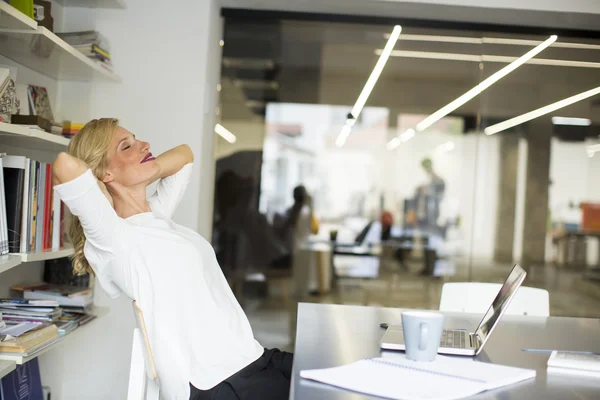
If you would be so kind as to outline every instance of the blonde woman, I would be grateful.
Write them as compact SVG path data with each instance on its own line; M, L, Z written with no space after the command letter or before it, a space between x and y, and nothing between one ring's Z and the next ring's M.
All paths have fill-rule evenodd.
M136 301L143 311L164 399L288 399L293 355L274 349L266 350L255 340L248 320L225 280L210 244L197 233L172 221L171 217L184 194L192 171L193 154L187 145L182 145L155 157L151 154L149 144L139 140L130 132L119 126L116 119L100 119L89 122L72 140L66 153L59 154L53 166L55 189L75 217L69 231L75 250L73 264L75 273L93 272L102 287L112 298L123 293ZM146 186L160 178L155 194L146 199Z

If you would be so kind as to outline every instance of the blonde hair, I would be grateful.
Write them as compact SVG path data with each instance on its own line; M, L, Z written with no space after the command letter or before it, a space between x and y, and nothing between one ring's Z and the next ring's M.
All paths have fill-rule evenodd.
M71 155L80 159L85 162L92 171L96 178L100 180L104 177L108 164L108 152L113 132L118 128L118 120L113 118L102 118L92 120L85 125L70 141L67 152ZM82 226L78 218L73 215L69 225L68 235L74 247L74 253L72 257L73 271L75 275L82 275L86 273L94 273L84 254L84 248L86 240Z

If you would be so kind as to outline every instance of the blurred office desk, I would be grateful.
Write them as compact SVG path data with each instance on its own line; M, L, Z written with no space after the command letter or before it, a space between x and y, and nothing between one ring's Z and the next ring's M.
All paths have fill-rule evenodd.
M600 321L595 319L549 317L504 316L490 338L478 360L537 370L537 378L478 395L475 399L498 399L507 400L520 399L583 400L600 398L600 380L567 375L546 374L546 365L549 354L541 354L522 352L522 348L600 351ZM297 329L290 399L295 400L324 399L340 400L377 399L372 397L335 388L314 382L303 380L299 377L300 370L334 367L354 362L365 358L381 356L379 343L384 331L378 326L382 321L397 325L401 320L401 309L300 303L298 312ZM443 313L447 316L446 327L474 329L479 322L481 315L454 313ZM386 352L386 356L393 356L393 352Z
M567 267L584 268L588 266L587 253L587 247L590 239L600 241L600 232L575 231L571 232L566 232L558 236L553 238L553 243L556 247L556 255L555 260L558 265L567 266ZM598 256L596 262L596 268L600 268L600 256Z

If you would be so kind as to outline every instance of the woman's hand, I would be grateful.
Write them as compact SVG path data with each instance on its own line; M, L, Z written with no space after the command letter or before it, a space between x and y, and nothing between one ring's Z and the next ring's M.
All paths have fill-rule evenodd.
M192 163L194 159L193 153L188 145L180 145L156 157L156 161L160 167L158 173L153 177L152 181L173 175L183 168L187 164Z

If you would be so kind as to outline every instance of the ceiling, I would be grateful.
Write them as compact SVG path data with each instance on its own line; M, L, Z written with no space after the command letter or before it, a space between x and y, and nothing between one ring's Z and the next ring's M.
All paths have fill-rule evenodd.
M228 8L262 10L288 12L337 14L351 16L431 20L438 21L456 21L464 23L475 23L529 27L551 27L565 29L600 31L600 2L596 0L473 0L310 0L221 0L222 6Z
M378 59L375 51L384 47L391 26L307 21L255 21L227 18L225 25L222 78L221 107L222 118L228 120L260 120L264 115L266 104L270 102L282 102L345 105L351 108ZM391 109L390 125L394 124L395 116L399 113L430 114L462 94L507 64L490 62L473 62L397 57L391 57L368 101L368 106L379 106ZM537 65L524 65L457 111L457 115L477 115L496 120L509 118L600 85L600 68L589 68ZM531 49L533 45L439 43L438 37L493 38L533 40L535 44L545 40L547 36L488 33L490 32L447 30L405 26L395 49L432 54L443 52L460 55L493 55L519 57ZM571 61L575 60L600 64L600 40L568 37L560 37L555 46L545 50L537 58ZM592 101L585 101L564 110L563 115L585 117L600 123L600 114ZM597 46L592 49L561 48L559 44L572 43ZM413 40L436 35L433 41Z

